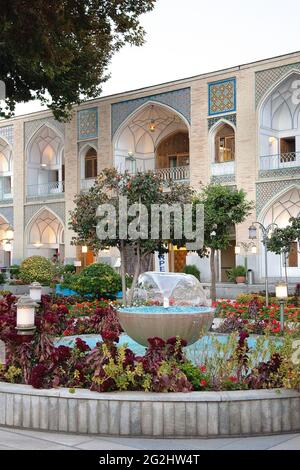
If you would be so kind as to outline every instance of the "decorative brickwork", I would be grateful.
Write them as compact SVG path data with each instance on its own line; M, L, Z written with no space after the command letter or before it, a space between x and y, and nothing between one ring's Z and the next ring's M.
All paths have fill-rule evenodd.
M255 78L256 102L257 106L263 96L265 96L269 90L273 87L274 83L276 83L290 71L295 70L300 72L300 63L289 64L277 67L257 72L256 71Z
M32 204L25 206L25 216L24 214L25 222L25 226L26 226L33 216L40 211L41 208L44 208L49 209L55 214L65 223L65 203L63 202L59 202L55 203L35 204Z
M218 122L223 118L230 122L236 126L236 114L228 114L224 117L225 116L220 116L216 117L208 118L208 131Z
M191 106L190 97L190 88L186 88L178 90L157 94L135 99L123 101L121 102L112 104L111 109L111 131L113 136L122 123L126 120L128 116L145 103L149 101L153 101L167 105L180 113L190 122L190 110Z
M12 125L8 125L10 126L0 127L0 137L2 137L7 140L7 142L11 145L13 145L13 127Z
M222 184L231 183L235 183L235 175L224 175L216 176L216 175L211 177L211 182L215 184Z
M291 184L300 185L300 179L291 180L284 180L272 181L257 183L256 188L256 212L258 216L261 211L268 203L268 202L272 200L276 194L280 194L284 189L288 189L291 185Z
M52 117L46 117L48 118L39 119L25 122L24 126L25 130L25 146L26 146L31 138L39 128L43 125L47 125L47 124L54 129L58 130L59 133L63 136L64 136L65 130L65 124L60 122L59 122Z

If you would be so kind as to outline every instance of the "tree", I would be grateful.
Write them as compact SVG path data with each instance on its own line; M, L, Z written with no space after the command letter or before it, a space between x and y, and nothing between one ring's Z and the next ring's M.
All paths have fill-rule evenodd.
M75 198L75 207L71 214L69 226L76 234L71 242L76 245L88 245L97 254L99 250L110 246L119 248L121 259L121 271L123 298L126 302L126 270L125 253L128 248L132 249L135 262L135 269L129 299L129 303L132 299L132 295L141 269L142 259L157 251L162 254L167 248L169 241L179 246L185 243L184 236L176 238L175 217L171 214L170 220L170 234L163 233L161 224L154 238L152 231L152 204L165 205L167 209L173 204L178 204L182 209L184 204L192 202L193 190L186 185L164 180L159 176L150 171L145 173L138 173L132 176L127 172L119 173L114 168L104 170L98 177L96 184L87 192L78 194ZM100 239L96 230L98 220L106 220L108 226L111 221L97 216L97 208L104 204L109 204L114 209L115 217L115 236L110 235L108 229L106 239ZM119 206L120 196L127 198L128 208L137 205L133 213L128 215L126 219L126 234L120 234L119 223L124 211ZM146 233L140 230L140 223L143 216L141 205L147 209L146 217L147 225ZM130 229L136 228L137 237L130 236Z
M250 213L253 204L246 200L246 194L243 190L239 190L222 185L212 184L208 184L194 199L194 203L202 203L204 206L204 244L203 249L198 251L199 256L203 257L210 255L211 283L211 296L212 300L216 300L216 284L215 261L215 255L217 251L225 249L229 246L230 240L230 229L236 224L242 223Z
M126 44L141 46L144 39L144 31L139 22L139 15L153 10L156 0L59 0L52 1L35 0L2 0L0 14L0 79L6 84L6 94L5 107L0 109L0 116L7 117L12 116L17 102L39 99L51 109L58 120L65 120L69 118L72 105L80 103L84 99L99 96L102 83L108 78L107 67L114 53Z
M292 245L296 240L300 240L300 216L298 217L291 217L289 220L290 225L288 225L284 228L276 227L267 243L266 249L279 255L282 255L284 260L285 274L286 281L288 284L287 267L287 259L292 247Z

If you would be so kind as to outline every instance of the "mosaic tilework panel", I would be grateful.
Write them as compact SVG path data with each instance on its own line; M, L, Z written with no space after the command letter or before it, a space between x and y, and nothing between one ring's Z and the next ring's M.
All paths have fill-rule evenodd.
M13 224L13 207L1 207L0 210L0 217L3 216L12 226Z
M55 117L46 117L48 118L44 118L25 122L24 129L25 127L25 147L29 141L34 134L41 126L45 124L49 124L52 128L59 130L57 131L64 136L65 132L65 124L58 121L53 118Z
M236 111L236 80L234 77L229 79L220 81L213 82L208 84L208 88L209 102L208 101L209 110L208 115L214 115L222 113L227 113L231 112Z
M212 126L213 126L219 121L222 119L222 116L220 116L218 117L208 118L208 130L210 130ZM225 118L228 121L232 123L236 126L236 120L237 122L236 115L237 114L227 114Z
M300 185L300 179L295 179L291 180L270 181L263 183L257 183L256 190L256 210L258 216L260 212L273 197L281 192L286 188L290 188L291 184Z
M219 176L212 176L211 178L211 182L215 184L219 184L234 183L235 181L235 175L221 175Z
M91 108L79 111L77 116L78 130L78 140L98 138L98 108L94 107L96 108Z
M63 221L65 221L65 203L61 202L59 203L35 204L25 206L25 214L24 216L25 220L25 224L27 224L32 217L42 208L48 208L52 210L54 214L56 214Z
M300 176L300 167L296 167L294 168L284 168L269 170L260 170L259 173L259 177L262 178L270 178L286 176Z
M182 89L164 93L157 94L112 104L111 109L111 121L112 137L116 131L128 116L142 105L148 101L155 101L169 106L180 113L190 122L191 99L190 96L190 87Z
M262 71L256 72L255 79L256 106L260 102L261 98L271 89L271 87L291 70L295 70L300 72L300 63L294 63Z
M13 143L13 126L11 125L3 127L0 128L0 137L2 137L6 139L9 143L11 146Z

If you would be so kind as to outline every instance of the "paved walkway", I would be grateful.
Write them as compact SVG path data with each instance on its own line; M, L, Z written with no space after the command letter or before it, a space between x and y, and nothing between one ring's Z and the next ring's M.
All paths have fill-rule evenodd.
M259 437L239 438L195 439L161 439L102 437L61 433L54 433L0 427L0 450L74 450L78 449L87 450L185 450L215 450L219 449L226 450L263 450L267 449L274 450L300 450L300 434L288 434Z

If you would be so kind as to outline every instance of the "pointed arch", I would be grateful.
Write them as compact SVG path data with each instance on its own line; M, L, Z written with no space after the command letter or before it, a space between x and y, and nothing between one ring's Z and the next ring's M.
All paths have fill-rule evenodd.
M300 212L300 185L296 184L292 184L285 188L271 198L268 202L262 209L259 214L258 219L261 223L266 224L273 222L277 223L281 227L288 225L288 221L290 217L294 217L299 216Z
M187 120L180 112L169 106L154 100L148 100L136 109L124 120L115 133L113 138L114 160L115 166L121 171L127 169L128 164L132 169L132 160L134 160L136 170L142 171L154 169L156 167L155 158L155 154L157 146L162 139L168 135L180 130L184 130L189 137L190 126ZM151 130L150 125L152 120L155 125Z
M95 143L91 142L92 143L87 143L81 148L79 153L80 165L80 170L81 180L87 179L89 178L93 178L97 176L97 167L98 149L97 145ZM90 151L94 151L94 156L93 160L95 160L93 164L92 165L93 172L92 176L88 176L87 174L86 161L88 154Z
M233 159L231 160L234 160L235 141L236 127L233 123L225 118L222 118L219 120L210 128L209 133L209 146L211 162L215 164L218 160L217 159L216 142L217 134L225 127L230 128L232 129L233 143Z

